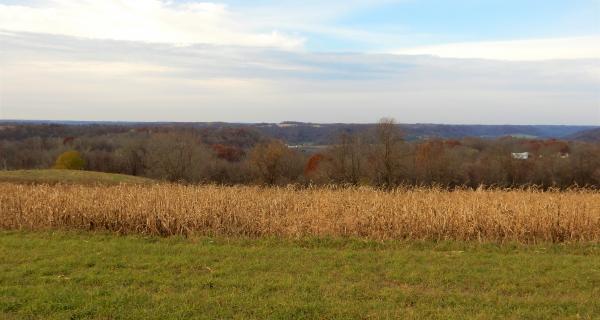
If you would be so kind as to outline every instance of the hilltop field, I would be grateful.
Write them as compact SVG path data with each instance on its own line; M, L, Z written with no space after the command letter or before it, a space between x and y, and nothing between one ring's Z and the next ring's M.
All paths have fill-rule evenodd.
M9 182L23 184L59 184L96 185L140 184L148 184L153 183L151 179L121 174L76 170L41 169L35 170L22 170L0 171L0 182Z
M43 171L37 172L3 173L0 191L0 319L186 319L190 318L213 319L378 319L395 318L462 319L515 318L594 319L600 315L600 244L600 195L597 190L543 191L531 189L515 190L446 190L431 188L406 188L389 192L370 188L333 188L188 186L125 178L115 185L115 176L82 172ZM64 183L46 183L52 174L67 178Z

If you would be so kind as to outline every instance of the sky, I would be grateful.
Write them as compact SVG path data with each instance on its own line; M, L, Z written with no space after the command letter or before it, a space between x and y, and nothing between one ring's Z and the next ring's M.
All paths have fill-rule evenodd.
M373 123L382 117L392 117L403 123L600 125L600 0L454 0L354 0L336 1L247 0L217 2L152 0L0 0L0 119L98 120L121 121L204 121L259 122L301 121L322 123L335 122Z

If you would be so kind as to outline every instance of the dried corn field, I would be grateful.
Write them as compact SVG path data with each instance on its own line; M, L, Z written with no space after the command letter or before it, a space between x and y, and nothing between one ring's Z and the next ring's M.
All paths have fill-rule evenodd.
M122 233L134 233L158 235L216 235L257 237L268 236L295 238L308 236L327 237L355 237L373 239L451 240L540 242L600 242L600 192L596 190L574 190L565 192L529 190L468 190L448 191L436 189L400 189L388 192L367 188L307 188L266 188L246 186L189 186L165 184L144 186L126 185L113 186L39 185L22 185L2 183L0 187L0 228L26 230L51 229L104 230Z

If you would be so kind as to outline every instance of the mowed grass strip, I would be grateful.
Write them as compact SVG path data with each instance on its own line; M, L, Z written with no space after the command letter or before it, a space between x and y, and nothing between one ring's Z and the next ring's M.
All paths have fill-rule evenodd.
M151 179L129 175L77 170L46 169L39 169L35 170L20 170L0 171L0 182L7 182L23 184L67 184L90 185L107 185L130 184L150 184L155 182Z
M98 186L62 185L23 185L0 183L0 229L35 230L61 229L105 230L128 234L132 233L158 235L273 237L294 239L305 237L358 237L368 239L452 240L486 242L600 242L600 190L549 191L531 190L462 190L450 191L432 188L412 188L384 191L371 188L313 188L234 186L188 186L173 184Z
M502 245L447 242L374 242L359 240L313 240L246 239L121 236L107 234L63 232L51 233L1 232L0 240L0 318L8 319L367 319L401 318L406 319L592 319L600 317L600 247L596 245Z

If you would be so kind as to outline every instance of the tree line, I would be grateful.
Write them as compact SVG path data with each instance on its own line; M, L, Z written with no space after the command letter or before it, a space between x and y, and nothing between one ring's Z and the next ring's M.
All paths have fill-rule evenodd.
M65 137L26 137L10 140L0 140L0 170L44 168L70 168L68 163L77 163L76 169L126 174L176 182L234 184L261 184L270 185L303 184L371 185L381 187L404 185L455 187L477 187L481 186L512 187L531 185L543 187L557 187L586 186L596 188L600 186L600 144L554 140L538 140L508 137L497 139L467 138L458 140L431 139L409 142L404 140L403 133L393 119L382 119L376 127L362 132L340 132L335 135L333 143L311 152L303 152L301 148L291 148L281 141L231 127L219 137L205 135L199 129L183 128L164 130L125 130L85 134L85 127L81 127L82 135ZM528 152L527 160L513 157L514 152Z

